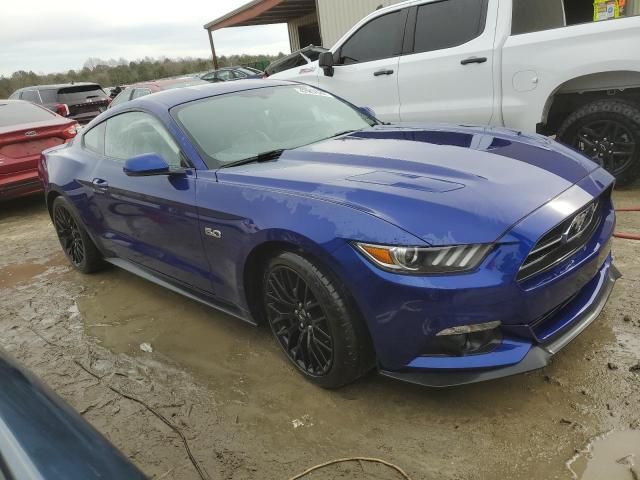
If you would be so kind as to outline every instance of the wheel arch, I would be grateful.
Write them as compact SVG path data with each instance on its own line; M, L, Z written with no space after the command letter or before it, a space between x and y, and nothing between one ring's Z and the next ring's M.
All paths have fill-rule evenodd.
M540 125L544 126L542 133L549 135L556 134L564 119L574 111L591 102L606 98L624 100L640 105L640 71L624 69L618 70L604 71L596 70L592 72L574 76L557 85L548 96L543 108L540 119Z
M242 280L242 284L246 305L257 324L264 323L264 313L260 296L260 288L262 284L262 271L268 260L283 252L289 252L296 253L308 259L323 269L332 279L337 280L339 275L329 253L335 248L327 250L309 238L296 232L280 230L262 232L263 239L248 252L244 263L240 268L239 276ZM349 292L345 292L350 296Z
M310 261L318 267L330 278L345 297L353 311L357 314L364 325L371 342L369 328L353 295L341 280L340 265L331 257L331 252L345 245L347 241L343 240L329 248L325 248L306 237L294 232L277 231L270 234L268 239L254 246L247 256L242 269L242 285L244 292L244 299L248 309L257 324L265 323L264 310L260 296L263 270L269 260L280 253L287 252L296 253Z

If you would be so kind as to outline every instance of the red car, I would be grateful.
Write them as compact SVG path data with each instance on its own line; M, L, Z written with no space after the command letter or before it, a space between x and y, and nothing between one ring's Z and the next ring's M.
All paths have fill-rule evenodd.
M76 133L77 122L61 116L49 110L26 101L18 100L0 100L0 201L21 197L41 192L43 188L38 176L38 161L43 150L65 143L75 137Z

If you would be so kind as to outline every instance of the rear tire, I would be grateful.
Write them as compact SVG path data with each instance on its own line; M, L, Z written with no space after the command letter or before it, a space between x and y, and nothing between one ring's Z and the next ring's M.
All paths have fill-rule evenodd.
M65 255L71 264L78 270L83 273L88 274L98 271L104 267L103 257L87 233L82 223L78 218L69 204L67 200L60 196L54 200L52 207L52 220Z
M558 130L558 139L565 143L578 149L599 163L616 177L617 184L622 186L630 184L640 176L640 109L635 105L622 100L607 99L593 102L582 107L567 117Z
M374 358L368 333L357 312L349 306L347 298L337 287L333 280L309 260L293 252L285 252L268 261L263 280L263 301L267 319L276 340L293 365L310 381L324 388L334 389L355 381L374 366Z

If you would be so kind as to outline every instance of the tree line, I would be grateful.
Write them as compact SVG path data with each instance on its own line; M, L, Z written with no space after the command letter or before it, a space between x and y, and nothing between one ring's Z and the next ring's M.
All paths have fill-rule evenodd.
M32 71L19 70L8 76L0 76L0 98L6 98L17 89L28 86L76 82L95 82L104 87L129 84L163 78L186 75L207 71L213 68L211 59L197 58L182 58L176 59L147 57L136 61L128 61L124 59L117 59L104 60L97 58L89 58L84 64L82 69L69 71L65 73L39 74ZM267 64L285 55L281 53L275 56L265 55L240 55L222 56L218 58L220 67L240 65L258 66L264 69Z

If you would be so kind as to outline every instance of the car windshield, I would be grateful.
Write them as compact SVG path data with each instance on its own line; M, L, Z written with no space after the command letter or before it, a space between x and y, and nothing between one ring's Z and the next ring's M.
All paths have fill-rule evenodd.
M15 125L52 120L55 118L55 115L50 111L27 102L10 102L4 103L0 102L0 127L5 127Z
M359 130L374 125L375 121L345 102L325 92L306 85L294 85L264 88L233 93L200 100L176 107L171 112L193 139L210 168L217 168L229 163L255 157L266 152L291 149L310 144L348 132Z

